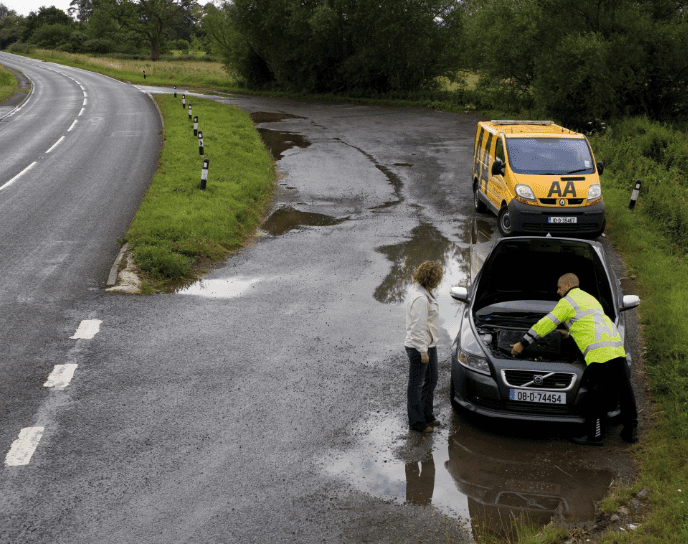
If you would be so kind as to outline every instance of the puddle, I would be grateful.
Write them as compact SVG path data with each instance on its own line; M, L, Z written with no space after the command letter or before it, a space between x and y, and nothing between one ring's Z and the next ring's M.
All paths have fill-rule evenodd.
M378 247L377 251L387 256L392 263L391 270L374 292L373 296L378 302L399 304L403 302L409 289L413 283L413 275L418 266L425 261L430 260L435 261L442 265L444 272L442 281L436 290L441 324L452 340L458 332L459 315L462 305L449 296L450 287L467 284L469 270L468 265L470 252L470 248L461 248L446 238L432 225L424 223L413 229L411 239L396 245Z
M298 133L285 131L277 131L261 128L257 128L263 141L275 160L279 160L283 157L282 153L294 147L305 148L309 147L311 144L304 136Z
M349 218L335 218L327 215L316 213L300 211L290 207L283 207L274 211L265 221L260 228L270 234L277 236L281 235L290 230L305 226L328 226L340 224Z
M253 112L250 116L254 124L257 124L271 122L276 122L280 121L284 119L307 119L304 117L290 114L271 112Z
M465 423L455 415L451 428L427 437L408 432L400 418L389 416L383 419L377 414L369 420L375 422L352 450L337 455L324 466L328 474L346 479L357 489L380 499L433 507L447 516L470 522L470 527L512 538L512 522L526 517L534 524L544 526L554 517L562 517L569 521L587 521L595 518L594 504L605 496L613 476L612 472L581 468L570 463L569 445L546 438L506 432L489 432ZM405 459L410 453L414 459Z
M232 298L240 296L245 293L261 280L260 278L253 278L249 279L237 277L222 279L208 279L197 282L184 289L177 291L177 294L188 295L195 295L210 298Z

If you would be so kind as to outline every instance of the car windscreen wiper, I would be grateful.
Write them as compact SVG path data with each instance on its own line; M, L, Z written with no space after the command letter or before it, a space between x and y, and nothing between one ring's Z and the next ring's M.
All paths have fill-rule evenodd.
M573 170L566 173L568 174L572 174L582 172L588 170L590 170L590 167L586 167L588 168L584 168Z

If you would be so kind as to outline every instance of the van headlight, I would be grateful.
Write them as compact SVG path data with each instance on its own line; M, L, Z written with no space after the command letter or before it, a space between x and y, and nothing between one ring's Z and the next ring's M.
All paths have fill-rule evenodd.
M601 196L601 186L598 184L594 184L589 187L587 199L589 201L598 200Z
M457 352L457 358L460 364L474 371L488 375L490 375L490 368L478 341L473 333L468 321L464 320L460 335L460 341Z
M518 196L526 200L536 201L534 194L532 190L529 186L521 184L515 185L515 191Z

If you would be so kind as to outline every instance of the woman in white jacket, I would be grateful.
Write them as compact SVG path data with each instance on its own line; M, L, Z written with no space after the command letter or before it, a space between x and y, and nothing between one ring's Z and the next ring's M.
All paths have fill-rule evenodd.
M407 391L407 406L410 429L426 433L433 433L433 426L441 425L433 413L434 392L438 379L437 337L438 333L438 304L432 292L441 282L443 271L440 265L431 261L426 261L419 266L414 275L414 288L409 292L406 302L406 334L405 347L409 360L409 381Z

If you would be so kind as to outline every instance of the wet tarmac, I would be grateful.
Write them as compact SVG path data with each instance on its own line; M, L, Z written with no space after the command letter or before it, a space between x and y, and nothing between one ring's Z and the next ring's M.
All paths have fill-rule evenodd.
M508 536L512 520L524 515L542 525L552 518L586 522L594 518L595 506L612 482L627 481L634 475L628 448L618 437L618 425L610 427L604 449L571 445L567 427L499 425L454 413L449 401L450 346L458 330L458 316L463 306L448 295L452 285L469 285L490 245L499 237L494 216L474 213L469 181L476 116L427 111L235 96L217 99L238 106L252 115L282 174L272 206L254 244L231 257L199 283L165 299L156 298L151 313L170 316L166 333L173 343L191 325L205 341L218 343L201 358L189 347L189 358L212 378L212 386L202 390L207 403L225 406L217 441L209 440L207 457L220 465L231 443L231 466L212 472L220 492L232 490L232 513L225 517L238 541L370 542L470 542L469 530L486 528ZM437 292L440 309L440 378L435 398L436 413L443 423L430 437L408 430L405 406L407 362L404 350L404 302L415 268L426 259L441 262L445 274ZM149 338L142 338L127 351L151 351ZM179 481L177 493L196 488L192 477ZM187 425L197 425L200 407L196 419L189 413ZM271 496L269 509L257 498Z

